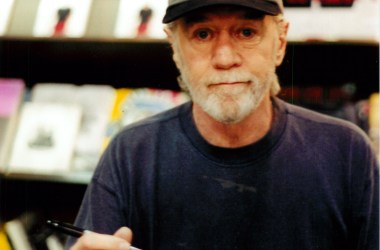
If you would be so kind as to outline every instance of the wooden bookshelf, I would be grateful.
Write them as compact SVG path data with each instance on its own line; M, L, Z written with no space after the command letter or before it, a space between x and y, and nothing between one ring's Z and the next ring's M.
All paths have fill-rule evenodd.
M176 82L177 70L171 60L171 50L169 44L163 40L103 39L84 39L66 38L62 39L44 38L10 38L2 37L0 41L0 77L19 77L25 79L29 88L38 82L54 82L84 84L88 83L97 84L107 84L117 87L153 87L165 89L178 89Z
M43 82L85 84L108 84L116 88L124 87L133 88L147 87L164 89L179 90L176 79L178 72L171 58L171 48L166 40L156 39L121 39L57 38L9 37L0 37L0 77L12 77L24 79L28 88L32 88L36 83ZM369 41L354 41L328 42L315 41L311 42L289 42L284 62L277 70L282 86L338 86L348 83L355 83L357 90L354 98L358 100L367 99L371 93L378 92L379 85L379 43ZM91 173L83 173L46 175L29 173L3 173L3 177L14 179L37 180L49 180L59 182L85 184L89 182Z
M179 90L176 80L178 72L172 60L171 49L168 43L164 40L104 39L99 39L8 37L0 37L0 77L12 77L24 79L28 88L32 88L38 82L49 82L83 84L109 84L116 88L125 87L135 88L144 87ZM379 80L379 44L375 42L352 41L348 42L315 42L289 42L284 62L278 69L280 81L285 86L305 86L309 85L330 86L337 86L350 82L355 83L357 87L355 99L367 99L371 93L378 92ZM47 216L68 221L73 221L86 187L91 177L91 173L64 174L45 175L26 173L17 173L9 174L3 173L0 177L0 220L4 221L10 219L24 211L38 211Z
M0 37L0 77L22 77L30 88L37 82L54 82L84 84L88 83L97 84L107 84L117 87L149 87L175 90L179 90L176 80L178 72L171 58L171 48L165 40L106 39L80 39L66 38L62 39L44 38L22 38ZM375 42L364 42L289 42L284 62L278 69L280 80L283 86L321 85L323 86L340 85L349 82L355 83L358 89L356 98L368 98L369 94L378 90L379 74L379 44Z
M0 176L0 224L16 217L25 212L31 212L36 213L45 219L55 219L69 222L73 222L73 221L81 203L86 187L86 185L76 183L72 183L57 182L53 180L46 180L16 179Z
M74 38L32 37L32 32L40 0L15 0L15 4L8 27L7 36L0 36L0 77L19 78L24 80L27 88L31 89L37 83L42 83L105 84L118 88L140 88L144 87L179 90L177 82L178 71L172 60L171 47L165 39L114 39L114 27L116 23L119 4L118 0L106 1L94 0L88 22L86 34L81 38ZM320 86L324 87L339 86L349 83L354 83L357 89L353 101L366 99L374 92L379 92L379 41L345 41L331 42L315 41L289 41L283 64L277 69L281 85L291 87ZM0 224L16 217L25 212L36 212L46 219L56 219L68 222L73 222L93 172L69 173L65 172L48 174L15 172L0 172ZM312 16L311 20L321 20ZM302 22L302 27L309 27Z

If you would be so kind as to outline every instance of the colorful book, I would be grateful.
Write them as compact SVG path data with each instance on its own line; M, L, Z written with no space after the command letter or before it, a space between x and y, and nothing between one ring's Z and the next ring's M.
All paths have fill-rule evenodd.
M14 135L16 130L20 108L22 106L24 93L25 89L25 82L21 79L14 79L0 78L0 169L4 170L6 167L8 161Z
M178 92L169 90L165 90L148 88L143 88L139 89L135 89L123 102L121 106L122 112L121 127L138 121L142 119L159 113L160 112L170 109L185 102L189 100L188 95L182 92Z
M72 157L74 152L75 143L78 133L82 116L82 110L79 105L69 104L47 103L40 103L26 102L23 106L17 131L9 163L8 172L12 173L30 173L34 174L45 173L49 174L70 171Z
M128 96L133 92L133 89L129 88L117 88L119 89L115 89L115 98L112 110L112 112L107 125L106 135L103 141L102 149L104 150L108 145L110 141L116 133L120 131L122 126L121 121L122 121L123 113L123 104Z
M374 147L379 156L379 161L380 159L380 97L379 93L372 93L370 97L368 102L369 106L368 125L369 123L369 136L371 139L374 145Z
M53 0L55 1L47 0L41 0L38 8L33 34L39 37L49 37L53 36L60 37L82 37L86 30L92 0Z
M0 231L0 249L3 250L12 250L10 243L6 234L1 228Z
M149 88L139 88L135 89L127 88L118 88L116 91L116 95L113 109L108 126L107 133L102 147L105 148L113 137L116 134L125 126L143 119L174 107L190 100L189 96L183 92L174 91Z

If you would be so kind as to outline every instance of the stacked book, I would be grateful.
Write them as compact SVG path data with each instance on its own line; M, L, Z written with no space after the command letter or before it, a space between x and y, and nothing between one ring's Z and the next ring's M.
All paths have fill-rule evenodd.
M94 85L90 84L80 85L65 83L37 83L30 91L28 101L23 101L25 86L21 80L9 79L3 79L0 83L0 125L5 128L0 130L0 143L2 167L1 172L6 173L24 173L52 175L73 172L92 172L105 148L114 135L127 125L179 105L189 100L187 94L180 92L147 88L134 89L122 88L116 89L108 85ZM1 97L2 93L8 98Z

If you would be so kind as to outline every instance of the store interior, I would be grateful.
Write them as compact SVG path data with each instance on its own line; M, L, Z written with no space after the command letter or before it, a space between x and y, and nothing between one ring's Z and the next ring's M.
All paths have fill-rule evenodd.
M167 0L130 1L124 0L62 0L58 1L40 0L8 0L0 2L0 112L3 101L1 95L2 84L16 79L23 85L15 112L0 117L0 159L0 227L11 221L18 220L22 222L37 249L47 249L45 241L50 232L41 230L46 219L58 219L72 224L101 152L116 131L109 132L111 123L118 122L118 127L126 125L126 117L120 124L123 108L116 100L118 90L127 91L129 98L160 106L161 110L147 111L136 108L133 112L146 112L145 117L187 101L189 97L179 87L177 82L178 72L172 60L171 48L165 37L161 22ZM285 3L284 17L290 21L289 41L284 61L277 71L282 88L279 97L290 103L353 122L367 134L379 152L379 0L344 1L340 0L289 1ZM25 103L34 101L38 86L49 84L52 90L55 86L69 85L78 91L81 86L108 86L115 95L110 108L106 113L107 121L102 132L102 141L97 148L97 153L85 167L73 167L73 160L66 168L22 166L18 163L12 163L12 157L22 158L27 166L28 159L17 150L16 142L21 130L21 114ZM58 234L58 242L64 242L63 238ZM76 153L72 145L71 158ZM130 119L140 119L138 114ZM120 112L116 118L115 111ZM62 94L57 87L56 92Z

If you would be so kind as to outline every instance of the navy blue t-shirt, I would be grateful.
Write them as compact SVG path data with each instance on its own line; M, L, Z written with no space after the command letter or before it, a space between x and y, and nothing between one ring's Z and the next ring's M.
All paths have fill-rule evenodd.
M192 102L127 127L113 139L100 161L86 193L75 224L97 232L112 234L121 226L129 226L134 234L133 245L143 249L177 250L186 249L255 249L259 250L356 249L378 249L378 162L368 140L362 131L352 124L291 105L274 98L274 119L272 128L266 136L254 144L234 149L216 147L205 141L197 130L192 117ZM70 238L69 245L75 240Z

